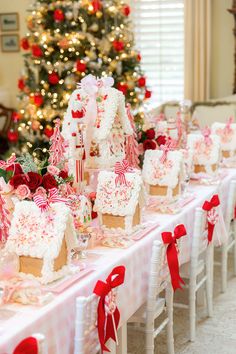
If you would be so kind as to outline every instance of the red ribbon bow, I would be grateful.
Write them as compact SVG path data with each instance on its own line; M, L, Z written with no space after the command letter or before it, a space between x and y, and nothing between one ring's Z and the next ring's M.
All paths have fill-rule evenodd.
M170 273L172 285L174 291L179 288L181 289L181 283L184 284L184 282L180 276L179 271L178 252L176 247L177 239L178 239L187 234L184 224L180 224L175 227L173 237L171 232L165 232L161 233L164 244L168 244L166 253L168 265Z
M38 354L38 344L36 338L32 337L27 337L29 338L26 338L19 343L15 349L14 348L13 354Z
M123 284L125 275L125 266L119 266L114 268L107 278L105 282L98 280L93 291L96 295L100 297L98 305L97 312L98 317L97 319L98 333L99 339L101 346L101 350L110 352L106 346L106 342L110 339L116 340L116 335L115 331L117 330L120 318L120 313L117 307L111 312L106 311L106 298L112 290L122 284ZM115 323L115 328L113 327Z
M116 162L115 167L115 172L117 175L116 179L115 180L116 185L119 184L123 184L127 185L127 182L125 177L125 173L127 172L131 172L133 170L130 167L129 162L126 160L121 161L123 162Z
M218 219L217 218L213 219L212 218L212 212L214 212L214 208L215 208L220 205L219 195L214 195L213 196L210 201L205 201L202 207L203 211L207 211L208 229L208 244L212 241L215 224Z
M36 204L41 210L41 211L45 211L49 210L51 202L52 203L62 202L66 203L67 201L67 199L58 196L58 192L57 188L53 188L49 190L49 195L47 199L40 195L35 195L33 198L33 199Z
M0 160L0 169L1 169L5 170L15 162L16 158L16 157L17 156L13 155L5 162L4 160Z

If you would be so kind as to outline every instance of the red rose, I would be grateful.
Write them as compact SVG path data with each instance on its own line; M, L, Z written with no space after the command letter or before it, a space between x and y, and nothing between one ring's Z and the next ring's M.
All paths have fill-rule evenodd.
M27 180L25 175L23 174L19 174L15 175L11 178L9 182L14 188L15 190L19 185L26 184L27 186Z
M21 48L25 50L28 50L30 47L28 39L25 37L21 39Z
M52 72L52 73L48 75L48 80L50 84L55 85L59 82L59 77L57 73L56 72Z
M47 190L54 188L58 186L58 184L56 180L53 175L49 174L51 173L46 173L43 177L42 183L43 187Z
M49 138L53 135L54 131L54 129L50 126L46 126L44 130L44 134Z
M155 150L157 147L157 143L153 140L148 139L143 142L143 147L144 151L149 150Z
M64 179L68 178L68 172L63 170L61 172L60 170L59 177L60 177Z
M33 97L34 103L37 107L40 107L43 103L43 96L39 93L35 93Z
M35 172L28 172L27 175L28 176L27 181L27 185L31 191L35 191L42 183L43 178L42 177L41 175Z
M56 9L54 12L53 16L55 21L57 22L61 22L63 21L65 17L64 12L60 9Z
M146 84L146 78L145 77L141 77L138 79L138 83L139 87L144 87Z
M125 96L127 94L128 86L127 84L119 83L117 85L117 89L123 93Z
M164 145L166 144L166 140L167 140L166 136L162 135L161 135L157 137L156 141L159 146Z
M13 164L7 167L6 170L7 171L14 171L14 175L23 174L23 172L20 164L18 163L14 163L16 164Z
M131 12L130 7L131 6L125 5L124 4L122 11L125 16L129 16L130 12Z
M41 57L43 56L43 52L41 48L37 44L33 44L31 49L32 51L32 55L35 57Z
M150 130L149 128L146 132L147 139L151 139L151 140L155 138L155 131L152 127Z
M118 50L118 52L123 50L124 48L124 42L119 40L114 40L113 43L113 47L117 52Z
M76 68L77 72L84 72L86 71L86 67L87 67L86 63L83 62L79 60L76 62Z
M148 99L151 97L152 93L151 91L147 90L145 92L145 98Z
M19 79L18 80L18 86L19 90L21 90L22 91L25 87L25 83L23 79L21 78Z

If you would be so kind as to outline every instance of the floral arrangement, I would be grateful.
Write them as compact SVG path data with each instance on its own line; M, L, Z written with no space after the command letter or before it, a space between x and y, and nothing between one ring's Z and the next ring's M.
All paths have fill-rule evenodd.
M168 134L163 133L159 135L156 132L154 128L150 128L145 131L146 130L144 130L140 132L138 137L139 139L139 149L140 155L145 154L143 153L147 150L155 150L159 149L161 145L165 145L169 139L172 139L166 135Z

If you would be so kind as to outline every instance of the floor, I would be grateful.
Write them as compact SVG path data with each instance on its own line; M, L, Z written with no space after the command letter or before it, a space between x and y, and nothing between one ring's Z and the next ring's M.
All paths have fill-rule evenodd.
M229 269L230 267L228 286L226 293L220 293L220 273L216 266L215 268L214 281L214 314L213 318L207 318L204 309L198 308L197 330L197 337L195 343L190 343L188 340L188 333L189 323L187 310L174 309L174 323L175 345L175 354L236 354L236 278L232 276L232 260L230 255ZM142 334L135 335L132 333L128 332L128 350L129 354L145 354L144 345L144 338ZM155 354L167 354L165 330L156 338L155 349Z

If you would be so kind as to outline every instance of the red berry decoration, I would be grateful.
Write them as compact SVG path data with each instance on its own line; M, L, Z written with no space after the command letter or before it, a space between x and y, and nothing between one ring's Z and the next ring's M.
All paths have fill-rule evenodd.
M54 130L51 126L47 125L44 130L44 134L49 138L53 135Z
M96 13L96 12L101 10L102 6L102 4L100 0L93 0L91 3L92 7L93 5L93 9L92 13Z
M11 118L14 123L15 121L15 123L19 121L21 118L20 114L18 112L14 111L12 114Z
M35 93L33 98L34 102L34 104L38 107L40 107L43 103L43 96L39 93Z
M19 90L22 90L20 91L24 90L25 86L25 83L23 79L21 77L18 81L18 86Z
M151 97L152 93L151 91L147 90L145 92L145 98L148 99Z
M138 83L139 87L144 87L146 84L146 78L145 77L141 77L138 79Z
M55 21L57 22L61 22L64 21L65 16L63 11L60 9L56 9L54 12L53 16Z
M118 52L123 50L124 48L124 42L119 40L114 40L113 43L113 48Z
M140 62L142 58L140 53L138 53L137 56L137 60Z
M117 89L123 93L125 96L127 94L128 86L127 84L118 83L117 85Z
M19 137L18 131L14 131L13 129L10 129L7 134L8 141L12 143L16 143L18 141Z
M28 39L25 37L21 39L21 48L25 50L28 50L30 47Z
M54 85L58 84L59 80L59 77L57 73L56 72L52 72L52 73L48 75L48 80L50 84Z
M86 63L83 62L79 60L76 62L76 68L77 72L84 72L86 71L86 67L87 67Z
M32 55L35 57L41 57L43 56L43 52L41 48L37 44L33 44L35 45L32 45L31 49L32 51Z
M125 16L129 16L130 12L131 12L130 7L131 6L125 5L124 4L122 11Z

